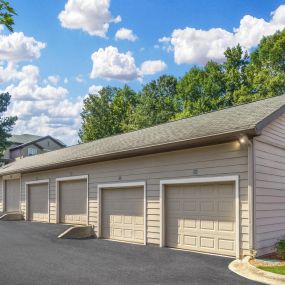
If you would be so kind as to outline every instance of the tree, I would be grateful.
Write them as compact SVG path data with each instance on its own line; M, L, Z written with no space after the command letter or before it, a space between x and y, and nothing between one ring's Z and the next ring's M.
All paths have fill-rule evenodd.
M284 30L263 38L256 49L250 56L250 63L246 71L247 72L248 80L250 80L252 87L252 95L251 101L259 99L271 97L281 95L285 93L285 28ZM247 102L249 100L243 100Z
M82 113L83 125L80 136L83 141L89 141L102 137L148 127L176 119L185 118L220 109L273 96L277 96L285 93L285 29L262 39L256 49L249 54L239 45L225 50L225 63L208 62L204 67L193 67L179 80L172 76L165 75L145 85L142 90L136 93L127 86L122 89L108 87L102 90L99 97L90 97L84 101L84 109Z
M201 68L195 67L191 68L179 81L177 87L178 93L176 98L176 102L180 107L178 108L179 112L176 113L176 119L185 118L205 112L208 112L215 109L218 109L224 105L225 87L225 80L222 66L219 64L211 61L207 63L205 67Z
M176 111L175 96L177 92L176 88L177 86L177 80L174 76L163 75L158 79L152 81L144 86L141 92L139 92L136 107L131 117L131 123L127 128L127 130L136 130L142 128L149 127L158 124L166 122L174 118Z
M235 47L226 49L225 54L226 59L223 65L224 70L225 82L225 101L224 103L225 107L233 106L241 102L240 97L245 96L250 96L250 85L248 81L248 77L246 71L246 69L249 64L250 59L247 52L243 51L241 46L239 44Z
M17 117L8 117L4 116L4 114L7 110L11 97L9 93L3 93L1 94L0 95L0 157L2 156L4 151L9 145L8 138L11 137L10 131L11 133L12 129L12 128L15 123L17 119Z
M14 9L10 6L9 2L4 0L0 0L0 25L4 25L10 32L13 32L14 21L13 17L16 15L17 15Z
M82 122L82 126L79 132L79 136L82 142L87 142L116 134L122 133L129 127L126 127L130 124L130 120L136 101L136 93L126 85L123 89L112 87L105 87L100 90L98 95L89 95L84 101L84 106L81 114Z

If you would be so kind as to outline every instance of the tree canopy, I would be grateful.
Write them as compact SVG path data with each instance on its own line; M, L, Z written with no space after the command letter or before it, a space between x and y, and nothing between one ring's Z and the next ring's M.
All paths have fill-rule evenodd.
M1 94L0 95L0 157L2 156L4 151L9 145L9 143L7 139L11 136L10 133L12 130L12 128L15 123L17 119L16 117L8 117L4 116L4 114L7 110L8 104L9 106L11 96L7 93L3 93Z
M16 14L15 10L10 6L9 2L4 0L0 0L0 25L4 25L10 32L13 32L14 20L13 18Z
M188 117L215 110L270 97L285 94L285 29L262 39L256 49L250 53L244 51L240 45L226 50L224 63L209 62L203 67L194 66L183 76L178 79L173 76L164 75L146 84L141 91L136 92L126 85L122 88L105 87L96 95L89 95L85 101L82 115L82 126L79 133L82 143L112 135L139 129L174 120Z

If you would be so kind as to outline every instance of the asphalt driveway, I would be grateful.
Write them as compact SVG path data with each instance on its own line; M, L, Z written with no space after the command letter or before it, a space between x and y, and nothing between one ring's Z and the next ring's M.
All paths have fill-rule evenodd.
M59 240L55 237L68 226L25 222L8 222L0 221L0 284L30 284L69 284L109 284L194 284L212 285L219 284L242 285L259 284L247 280L234 274L227 269L230 259L221 257L211 256L156 247L127 244L95 239L77 240Z

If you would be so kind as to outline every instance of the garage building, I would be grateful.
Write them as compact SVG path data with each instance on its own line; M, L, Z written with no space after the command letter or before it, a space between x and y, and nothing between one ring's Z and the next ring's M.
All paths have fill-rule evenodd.
M93 225L97 237L124 242L142 244L151 244L200 252L240 257L253 254L261 255L273 251L276 240L285 234L285 96L277 97L209 113L87 143L19 160L6 166L0 170L1 183L0 206L3 212L20 211L27 220L42 222L87 225Z

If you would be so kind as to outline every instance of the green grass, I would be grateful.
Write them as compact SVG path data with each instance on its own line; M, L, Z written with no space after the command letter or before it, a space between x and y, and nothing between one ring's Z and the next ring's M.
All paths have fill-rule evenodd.
M259 269L270 272L278 274L285 275L285 266L258 266Z

